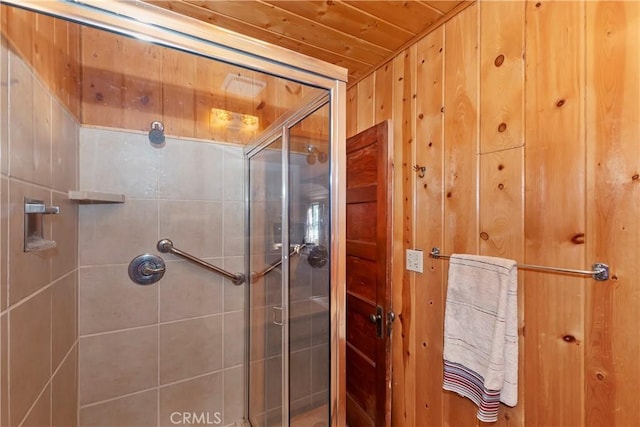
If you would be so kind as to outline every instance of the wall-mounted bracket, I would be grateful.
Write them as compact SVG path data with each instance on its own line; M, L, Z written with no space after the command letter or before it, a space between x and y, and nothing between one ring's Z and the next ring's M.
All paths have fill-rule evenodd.
M416 172L417 172L419 178L424 178L426 170L426 167L424 166L414 165L413 167L413 171Z

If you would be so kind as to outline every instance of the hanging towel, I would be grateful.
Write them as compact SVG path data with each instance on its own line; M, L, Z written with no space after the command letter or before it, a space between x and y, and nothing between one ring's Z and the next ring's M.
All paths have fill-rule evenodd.
M477 418L484 422L496 422L500 402L510 406L517 405L518 347L517 314L517 270L515 261L493 257L453 254L450 258L448 285L445 310L444 343L444 389L455 392L472 400L479 408Z

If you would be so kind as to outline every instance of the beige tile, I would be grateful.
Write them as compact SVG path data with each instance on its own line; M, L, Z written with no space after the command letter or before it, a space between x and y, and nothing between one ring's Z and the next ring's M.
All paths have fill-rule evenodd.
M9 414L8 391L8 329L7 314L0 315L0 425L5 426L9 426L9 419L8 421Z
M75 427L77 423L78 395L77 378L77 346L70 353L52 379L52 427Z
M225 146L223 149L224 153L224 200L228 201L232 200L236 201L240 201L244 200L244 178L245 174L244 169L244 157L242 148L240 147Z
M277 408L282 407L282 359L280 356L268 359L265 362L265 385L264 392L266 396L266 407L267 411Z
M77 273L73 272L53 284L51 288L52 302L52 370L55 371L76 341L78 336L77 321L78 316L77 305Z
M203 421L197 424L224 425L223 420L224 403L223 372L218 372L213 374L159 388L160 390L160 426L167 427L175 425L189 425L179 416L183 413L194 414L203 417Z
M310 347L311 343L311 317L309 313L312 304L308 301L301 301L292 303L290 304L290 347L291 351L294 351Z
M166 273L159 283L160 291L160 317L163 322L220 313L222 309L222 277L187 261L169 261L166 266ZM207 262L215 265L220 262L208 258Z
M83 427L153 427L157 425L158 399L158 390L152 390L129 396L103 403L86 407L80 408L80 420L79 425Z
M52 188L62 192L78 189L78 125L69 113L61 104L54 99L52 103L52 123L51 127L52 133Z
M147 389L157 385L158 373L157 355L158 337L157 326L142 328L80 338L79 371L79 400L81 405L92 403Z
M224 252L224 256L240 256L244 254L245 239L244 226L244 203L240 201L236 202L232 201L224 202L223 211L223 224Z
M34 95L33 108L32 125L34 129L34 142L32 156L33 178L33 182L51 188L51 106L52 100L50 92L47 89L37 78L33 86L33 97ZM12 169L16 164L12 162L10 166Z
M8 263L9 241L8 235L9 213L9 182L7 178L3 176L0 179L0 311L4 311L7 307L8 287Z
M227 424L242 420L245 401L244 365L224 370L224 422Z
M79 161L80 189L96 191L123 193L129 197L148 198L157 198L161 150L152 147L146 134L111 130L81 127L79 133Z
M222 257L223 242L222 203L218 202L178 201L166 201L160 200L160 236L171 239L176 247L197 257L203 258ZM168 259L174 258L170 255Z
M52 229L52 240L56 241L56 248L52 250L52 281L77 268L78 263L77 259L78 247L78 203L68 200L68 195L56 192L52 192L52 205L60 207L60 213L49 217L50 222Z
M12 304L31 294L46 285L50 282L51 260L53 250L49 249L41 251L24 253L24 198L26 197L50 202L50 192L41 188L10 179L9 182L10 202L9 225L9 266L11 273L8 284L9 290L9 303ZM50 218L45 218L45 230L44 235L45 239L51 239L50 226Z
M0 174L7 176L8 174L8 107L9 85L8 51L7 46L7 41L5 37L1 37L0 44L0 129Z
M224 302L224 311L232 311L243 310L245 307L245 297L246 283L241 285L235 285L229 280L225 279L223 284ZM244 257L225 257L224 262L224 268L228 271L235 273L244 273L245 268L244 263Z
M224 367L232 367L244 363L245 333L244 325L245 321L245 314L243 311L224 313Z
M49 384L46 389L39 398L33 407L20 426L21 427L48 427L51 423L51 389Z
M81 335L110 331L154 324L158 322L158 284L148 286L136 285L128 276L127 265L108 266L84 267L79 269L79 323Z
M249 412L252 414L260 414L265 412L266 404L265 381L265 360L259 360L250 364L249 391Z
M161 156L161 168L159 182L160 198L165 199L194 200L221 201L223 192L223 146L212 143L207 143L167 138L166 145L160 150Z
M9 139L10 149L9 170L10 176L49 187L51 180L51 134L50 130L51 112L51 97L44 87L33 75L24 62L15 55L11 54L10 65L11 83L9 90L9 107L11 119L9 123Z
M10 75L12 83L9 88L9 113L11 117L9 124L9 140L10 148L9 171L11 176L23 179L30 182L34 182L35 168L33 160L35 134L33 125L34 95L34 84L33 77L25 63L14 54L10 52Z
M290 372L295 373L295 375L290 375L290 396L291 400L298 400L310 396L311 392L311 353L310 349L290 353Z
M328 343L327 345L314 347L311 350L311 389L312 393L316 393L326 391L329 385L330 365L329 355L330 349Z
M51 332L51 296L50 289L46 289L13 309L9 312L9 356L10 420L12 425L17 425L23 418L50 378Z
M158 205L156 200L135 200L129 199L125 204L107 205L84 205L80 207L79 224L79 266L128 263L136 256L143 253L154 253L158 239Z
M213 316L160 325L160 383L165 384L222 369L222 314Z

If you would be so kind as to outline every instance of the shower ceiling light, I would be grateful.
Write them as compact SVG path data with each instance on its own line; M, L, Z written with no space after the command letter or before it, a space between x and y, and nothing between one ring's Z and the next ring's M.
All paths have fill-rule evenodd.
M230 129L245 130L251 131L259 128L259 118L253 115L237 113L222 109L212 108L211 111L211 125L223 127Z
M246 98L254 98L263 90L266 85L266 82L231 73L226 76L222 86L224 91Z

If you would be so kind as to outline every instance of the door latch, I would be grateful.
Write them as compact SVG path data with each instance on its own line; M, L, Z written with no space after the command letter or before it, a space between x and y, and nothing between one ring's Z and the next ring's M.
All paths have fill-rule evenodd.
M370 322L375 324L376 326L376 334L377 338L382 338L382 334L383 324L382 325L383 317L383 311L382 307L378 306L376 309L376 313L374 314L370 314L369 317Z

